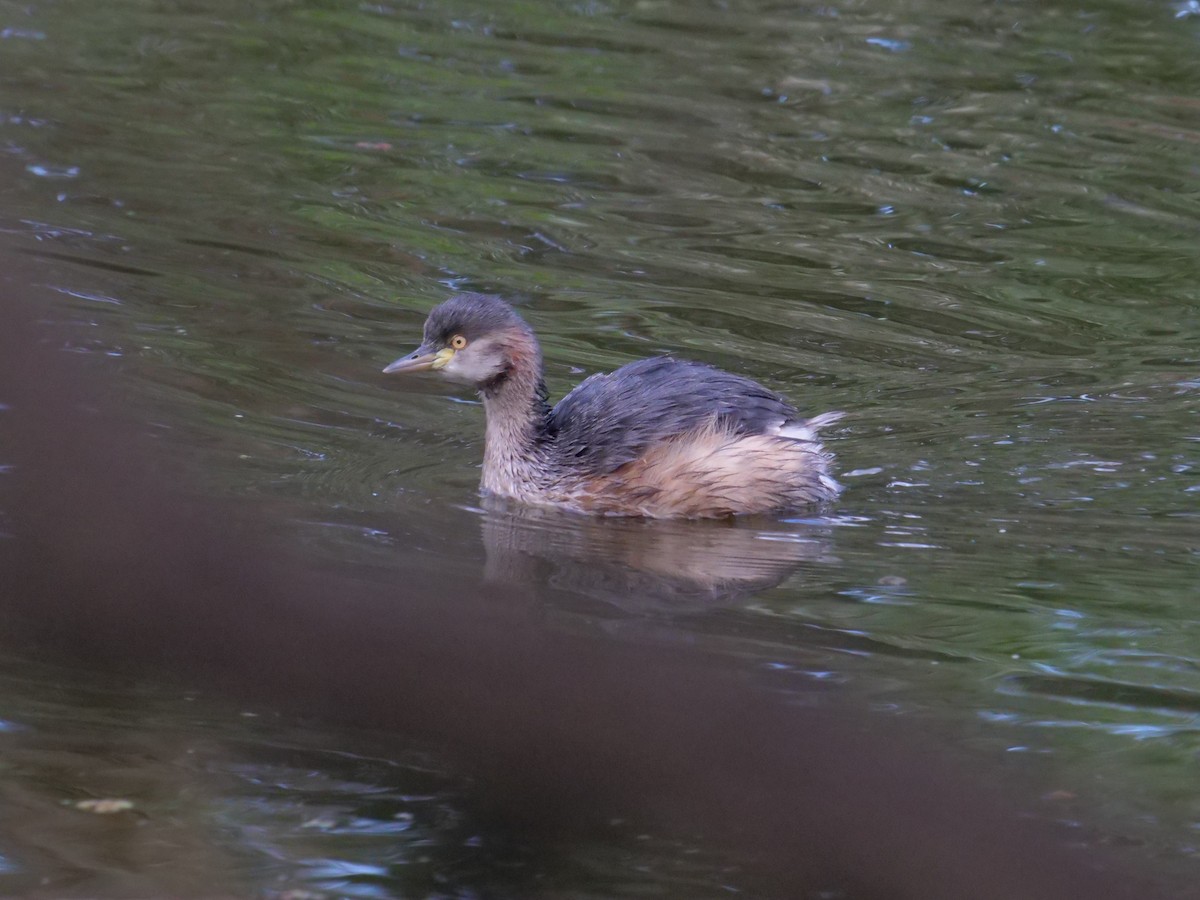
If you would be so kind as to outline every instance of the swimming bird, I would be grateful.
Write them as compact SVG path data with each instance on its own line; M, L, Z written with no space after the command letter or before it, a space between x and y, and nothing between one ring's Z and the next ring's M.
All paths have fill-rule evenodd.
M461 292L437 306L428 314L420 347L384 368L383 373L435 372L451 380L473 386L481 396L487 417L481 491L530 504L563 507L584 513L661 518L713 518L793 510L836 498L841 488L828 472L832 458L819 441L818 430L843 417L839 411L804 419L787 399L750 379L711 366L670 357L647 358L586 379L553 407L549 406L540 347L532 328L499 296Z

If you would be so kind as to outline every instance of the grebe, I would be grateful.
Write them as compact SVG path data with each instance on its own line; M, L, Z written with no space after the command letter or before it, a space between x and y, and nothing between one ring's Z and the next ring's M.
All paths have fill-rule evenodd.
M843 416L836 411L804 420L786 399L747 378L706 365L667 357L647 358L586 379L553 408L549 407L540 348L532 328L498 296L462 292L434 308L426 319L421 347L384 368L384 374L433 370L452 380L474 386L482 398L487 417L481 490L531 504L564 507L584 513L662 518L711 518L792 510L835 498L841 489L828 470L832 458L819 441L817 431Z

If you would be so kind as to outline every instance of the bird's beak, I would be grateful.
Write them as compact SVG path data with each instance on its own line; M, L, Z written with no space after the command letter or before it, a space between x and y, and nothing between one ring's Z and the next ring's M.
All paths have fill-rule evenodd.
M444 348L435 351L427 345L423 345L414 352L393 362L382 370L384 374L407 373L441 369L453 358L455 351L451 348Z

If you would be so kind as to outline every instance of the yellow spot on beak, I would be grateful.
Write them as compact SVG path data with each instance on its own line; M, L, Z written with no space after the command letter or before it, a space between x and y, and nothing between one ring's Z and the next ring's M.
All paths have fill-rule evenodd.
M431 365L431 369L438 370L444 368L453 358L456 352L453 348L447 347L440 350L436 353Z

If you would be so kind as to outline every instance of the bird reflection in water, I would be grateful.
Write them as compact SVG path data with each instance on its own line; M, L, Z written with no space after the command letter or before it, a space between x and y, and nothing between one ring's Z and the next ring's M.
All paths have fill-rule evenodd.
M803 565L833 561L828 526L761 520L692 521L586 517L552 508L524 506L503 498L489 497L484 500L483 539L487 555L486 576L489 581L533 587L548 585L606 603L631 614L671 615L735 605L784 582Z

